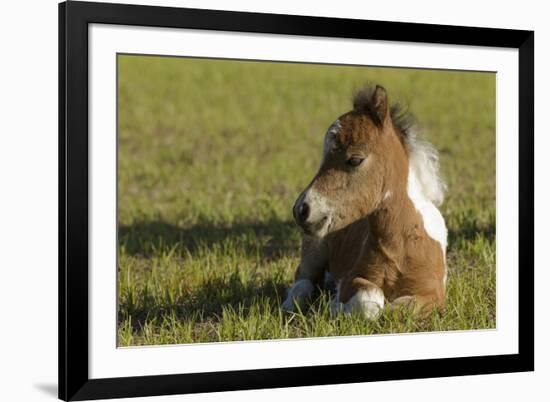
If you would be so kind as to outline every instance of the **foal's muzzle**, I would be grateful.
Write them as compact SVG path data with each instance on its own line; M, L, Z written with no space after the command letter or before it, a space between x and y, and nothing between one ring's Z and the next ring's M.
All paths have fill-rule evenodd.
M320 207L319 202L316 202L315 198L308 197L308 193L306 192L299 197L293 207L293 215L296 222L306 234L313 235L320 235L328 222L328 213L324 208Z
M306 222L309 216L310 212L310 208L307 202L306 202L302 200L301 202L297 202L293 208L293 212L294 218L297 224L302 225Z

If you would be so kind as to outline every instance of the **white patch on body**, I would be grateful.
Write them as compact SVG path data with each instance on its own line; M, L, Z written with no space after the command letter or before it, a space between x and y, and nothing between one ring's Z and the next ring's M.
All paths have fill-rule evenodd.
M412 167L409 171L407 192L409 197L413 203L416 209L421 215L423 219L424 227L427 233L431 238L440 243L444 254L447 246L447 229L443 217L437 207L423 194L421 185Z
M408 194L418 212L422 215L424 226L429 236L440 243L443 251L444 260L445 260L447 241L447 229L443 218L440 212L437 208L443 202L446 186L439 174L439 158L436 149L427 142L421 141L416 138L416 133L412 132L407 139L406 145L409 152L409 161ZM447 266L445 261L445 272L443 280L445 286L447 279Z
M392 193L389 189L388 191L386 191L383 197L383 201L385 201L391 197Z
M407 189L409 197L413 203L416 209L422 216L424 227L427 233L431 238L439 243L442 249L445 269L443 280L443 285L446 286L447 276L446 252L447 244L447 228L443 217L439 210L434 204L434 197L436 202L442 202L443 192L440 181L438 177L433 177L426 183L426 175L424 176L425 182L421 182L418 176L419 167L410 165L408 179L408 185Z
M301 279L296 281L288 291L288 294L286 299L281 306L283 310L291 312L295 310L295 303L302 309L305 307L305 303L308 297L310 297L314 290L313 283L309 280L305 279Z

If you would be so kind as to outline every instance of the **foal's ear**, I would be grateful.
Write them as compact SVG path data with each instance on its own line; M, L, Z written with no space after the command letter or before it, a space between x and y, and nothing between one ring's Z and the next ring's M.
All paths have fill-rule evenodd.
M372 104L377 117L378 117L380 124L383 125L385 121L389 114L389 107L386 90L381 86L377 85L372 95Z

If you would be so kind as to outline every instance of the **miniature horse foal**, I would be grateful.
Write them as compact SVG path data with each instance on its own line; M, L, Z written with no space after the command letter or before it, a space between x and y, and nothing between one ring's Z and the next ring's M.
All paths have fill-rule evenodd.
M436 207L443 201L444 185L438 174L439 167L437 154L431 146L416 139L410 123L410 115L401 112L398 106L390 107L385 89L378 86L364 89L355 95L353 109L336 120L328 130L325 137L323 159L317 174L298 198L293 209L294 217L303 232L300 264L295 275L295 281L282 305L283 309L291 311L298 306L302 308L317 286L321 286L327 272L337 282L336 294L331 303L333 312L359 312L372 319L376 317L385 304L410 306L417 312L425 312L442 305L445 297L447 231L443 217Z

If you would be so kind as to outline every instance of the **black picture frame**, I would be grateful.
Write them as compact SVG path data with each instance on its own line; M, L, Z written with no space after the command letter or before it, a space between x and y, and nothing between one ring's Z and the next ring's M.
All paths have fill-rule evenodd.
M70 1L59 5L59 399L78 400L159 395L374 381L528 371L534 370L534 31L453 26L253 13ZM517 354L338 365L203 373L96 379L89 379L88 322L88 269L89 253L88 228L88 25L92 23L296 35L514 48L519 51L519 237L518 283L519 289L519 341Z

